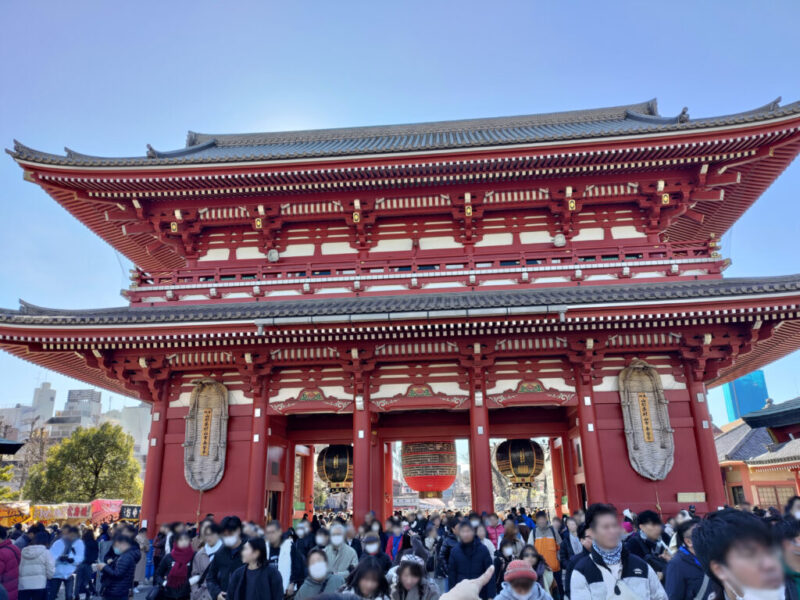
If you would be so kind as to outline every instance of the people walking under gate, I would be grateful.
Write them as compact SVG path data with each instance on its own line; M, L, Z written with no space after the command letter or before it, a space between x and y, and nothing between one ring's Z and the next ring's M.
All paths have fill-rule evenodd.
M611 598L650 600L667 600L667 596L654 570L640 557L631 554L622 546L622 532L617 511L613 506L605 504L592 504L586 512L586 524L590 528L593 540L592 550L589 555L580 559L575 566L570 577L570 600L591 600Z
M329 544L325 547L325 551L328 558L328 562L331 572L338 574L344 577L358 564L358 559L354 550L345 543L345 527L340 523L336 522L330 528Z
M307 520L301 520L295 528L295 534L296 536L295 545L300 556L305 560L310 550L314 547L315 543L314 535L311 531L311 523Z
M500 522L497 513L492 512L488 517L486 527L488 536L496 549L499 549L499 544L504 532L504 527Z
M450 557L452 550L458 543L457 530L460 522L454 517L450 517L445 523L444 532L440 541L439 554L439 567L436 572L436 580L441 592L449 590L448 573L448 566Z
M53 577L55 569L55 562L47 546L50 537L43 531L35 535L32 542L22 549L19 570L19 579L18 594L19 600L47 600L47 582Z
M476 578L482 575L492 564L492 558L487 549L476 537L475 531L470 522L465 520L458 525L458 543L451 550L447 566L448 584L448 589L452 589L456 584L463 580ZM493 577L481 590L480 597L484 600L495 597L495 583Z
M304 562L295 547L293 538L289 534L284 535L280 523L274 520L267 523L265 535L267 542L267 562L278 570L281 576L285 594L290 596L294 594L304 580L305 570Z
M504 521L504 528L502 536L499 540L511 540L514 546L514 556L520 556L525 543L519 531L518 525L514 519L508 516Z
M327 561L327 556L323 550L318 548L313 548L309 553L307 557L307 565L308 575L295 595L294 600L308 600L323 595L336 593L344 584L344 578L339 575L330 572Z
M238 516L228 516L223 519L221 523L223 547L216 553L209 569L206 581L207 588L212 600L225 600L232 573L243 564L241 555L244 542L242 535L242 523Z

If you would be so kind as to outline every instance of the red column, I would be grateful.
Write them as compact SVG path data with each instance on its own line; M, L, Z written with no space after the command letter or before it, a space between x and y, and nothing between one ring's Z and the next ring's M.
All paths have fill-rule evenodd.
M296 460L296 451L294 443L289 442L286 449L285 463L286 461L285 470L284 491L281 497L280 521L283 529L287 529L292 525L294 510L294 500Z
M371 436L371 427L370 416L367 404L363 399L357 399L353 415L353 451L354 469L352 498L353 502L353 517L356 525L362 523L367 512L371 511L370 500L370 468L371 450L370 446Z
M305 503L304 512L312 515L314 511L314 446L308 446L310 454L302 458L303 481L302 484L302 496Z
M245 519L259 523L265 519L267 457L269 444L268 388L266 381L259 391L254 392L253 413L252 413L249 475L247 485L247 502Z
M792 472L794 472L795 479L796 493L798 495L800 495L800 469L796 469Z
M392 444L384 441L383 445L383 461L384 465L383 472L383 486L384 490L383 507L382 513L379 517L383 523L393 514L393 465Z
M705 491L708 510L713 511L725 504L725 496L720 469L717 456L710 416L707 404L704 385L700 382L695 381L690 365L685 364L686 385L689 396L691 414L694 425L694 431L698 457Z
M585 484L589 503L606 502L607 496L599 439L599 433L597 427L592 385L583 383L581 368L577 367L575 371L576 389L578 397L578 412L579 426L584 464ZM615 468L615 462L608 464L608 468Z
M562 498L565 494L565 488L563 478L562 448L555 446L555 438L549 438L549 445L554 493L554 506L555 512L558 517L562 517L563 513L562 506Z
M573 457L573 449L571 440L568 435L561 435L561 442L562 457L564 461L565 471L565 487L568 498L568 508L571 515L575 513L580 506L579 495L575 481L575 475Z
M164 397L153 404L151 411L151 427L149 437L149 445L146 460L145 478L143 490L141 515L142 525L147 526L151 537L154 537L158 530L157 518L163 467L164 448L167 420L167 411L168 403L165 390Z
M469 411L470 421L470 477L472 497L472 509L479 513L485 511L490 513L494 511L491 471L491 456L489 438L489 421L488 408L484 401L482 379L482 374L477 370L471 376L471 402Z

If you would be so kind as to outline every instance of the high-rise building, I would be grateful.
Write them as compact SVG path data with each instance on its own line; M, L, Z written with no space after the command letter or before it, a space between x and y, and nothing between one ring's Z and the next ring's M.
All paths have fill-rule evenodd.
M32 405L36 413L42 423L54 416L56 390L52 389L50 382L43 382L39 387L34 390L34 396Z
M70 437L75 430L80 427L90 427L95 426L99 423L102 410L101 397L101 392L93 389L85 389L81 390L69 390L64 410L57 411L56 415L46 421L49 437L54 443L58 443L64 439Z
M763 370L757 370L724 385L723 389L728 420L733 421L739 418L743 415L763 408L768 397L767 387Z

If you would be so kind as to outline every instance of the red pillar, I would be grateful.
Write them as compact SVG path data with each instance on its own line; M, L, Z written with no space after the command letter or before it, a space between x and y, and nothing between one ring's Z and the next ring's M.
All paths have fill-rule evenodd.
M725 505L725 494L717 456L710 416L707 404L704 384L695 380L690 365L685 364L686 387L690 397L690 408L694 426L694 431L698 458L705 491L708 510L713 511Z
M285 486L281 498L280 521L283 529L287 529L292 525L294 510L294 500L296 460L296 451L294 442L288 442L286 450L285 463Z
M383 496L382 513L379 517L383 523L393 514L393 465L392 444L388 442L382 443L383 451L383 461L384 465L383 472L383 484L384 492Z
M573 449L571 439L568 435L561 435L561 442L562 457L564 461L565 471L565 487L568 498L568 509L571 516L579 509L580 505L579 495L577 487L575 483L575 476L573 456Z
M352 498L354 523L358 525L362 523L367 512L371 511L370 500L370 474L371 450L370 446L371 438L371 423L368 407L364 400L357 398L353 416L353 453L354 469Z
M485 511L490 513L494 511L491 471L491 456L489 438L489 421L488 408L484 402L482 378L481 372L477 370L471 374L471 400L469 412L470 420L470 477L472 497L472 509L479 513Z
M555 513L559 518L563 516L562 503L562 498L565 494L565 490L563 472L562 448L555 445L555 438L549 438L549 445L554 493L554 505Z
M793 472L795 477L795 481L796 493L798 495L800 495L800 469L795 469Z
M302 495L305 506L304 510L309 516L313 514L314 510L314 446L308 446L309 450L309 455L302 457L302 468L303 472L302 491Z
M159 524L157 520L163 464L165 435L166 431L168 402L165 390L163 398L157 400L153 405L151 411L151 427L149 437L149 445L146 460L145 478L143 490L141 515L142 525L147 526L151 537L155 537Z
M579 428L584 461L585 484L589 503L605 502L607 498L605 483L596 418L592 386L583 382L583 374L580 367L576 367L575 373L576 387L578 398L578 410ZM608 464L608 468L615 468L614 464Z
M251 430L250 462L247 486L247 499L245 519L259 523L264 521L265 515L267 458L269 443L268 388L265 382L259 391L254 394Z

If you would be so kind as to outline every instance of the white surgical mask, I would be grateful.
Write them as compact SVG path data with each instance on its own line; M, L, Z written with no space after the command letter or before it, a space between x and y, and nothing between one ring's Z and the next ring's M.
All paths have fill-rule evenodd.
M217 543L212 546L206 543L205 546L206 553L210 556L218 551L222 545L222 540L218 540Z
M323 546L325 545L327 540L325 536L319 535L318 534L315 538L315 543L319 546Z
M531 592L525 593L519 593L515 591L512 588L512 594L516 600L525 600L531 596Z
M800 510L798 510L793 512L793 515L796 520L800 520Z
M306 533L305 528L301 528L303 527L296 529L296 534L298 538L302 538L304 537Z
M235 547L238 543L240 539L238 535L229 535L224 537L223 535L222 540L225 546L230 547Z
M507 546L503 548L503 555L507 557L511 557L513 554L513 548L509 546Z
M380 524L378 523L373 523L371 526L372 531L377 532L381 531L380 530Z
M328 570L326 562L319 561L308 566L310 576L314 579L320 580L324 578Z
M331 543L335 546L339 546L343 543L344 539L344 536L340 535L331 535L330 538Z
M364 545L366 550L368 554L374 554L378 552L379 548L379 544L377 543L372 543Z
M471 521L470 519L470 523L473 528L477 528L480 524L480 521L476 519L472 519Z
M748 587L741 584L733 574L726 568L727 575L723 584L726 588L732 592L736 600L785 600L785 586L773 589L764 589Z

